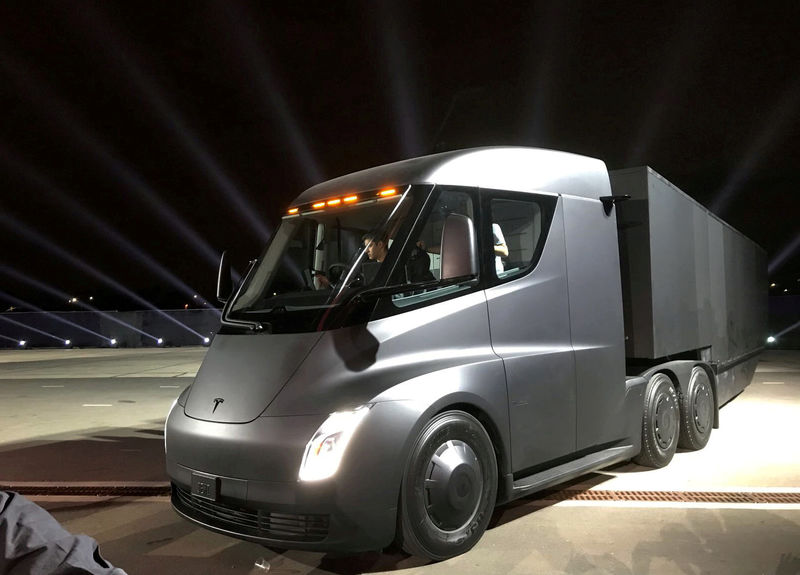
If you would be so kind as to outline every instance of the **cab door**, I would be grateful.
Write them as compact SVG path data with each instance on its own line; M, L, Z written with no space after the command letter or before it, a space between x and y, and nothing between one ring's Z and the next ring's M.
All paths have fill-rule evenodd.
M484 241L483 266L489 281L486 292L493 351L502 358L505 367L509 402L510 430L513 472L526 474L549 462L572 454L576 448L576 381L574 351L571 344L568 291L566 270L563 202L558 196L481 190Z

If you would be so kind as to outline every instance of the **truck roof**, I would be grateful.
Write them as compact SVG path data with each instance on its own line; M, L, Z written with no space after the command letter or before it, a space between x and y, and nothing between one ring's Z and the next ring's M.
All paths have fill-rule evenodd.
M415 184L459 185L501 190L571 195L595 199L601 196L612 195L605 164L601 160L564 152L537 148L517 147L482 147L440 153L401 161L367 169L323 182L308 189L291 203L297 205L351 192L373 190Z

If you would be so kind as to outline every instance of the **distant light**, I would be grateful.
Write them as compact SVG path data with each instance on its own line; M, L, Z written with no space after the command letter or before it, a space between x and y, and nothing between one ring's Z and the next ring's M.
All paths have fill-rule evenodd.
M769 336L767 339L767 343L774 343L776 340L776 338L772 336Z
M776 287L777 284L775 283L771 283L770 286L772 288Z
M27 343L27 341L25 340L20 340L18 345L21 347L25 347Z
M198 298L198 295L194 294L196 295L193 295L193 298L196 299Z
M68 346L71 345L71 340L67 339L65 340L64 341L64 345Z
M188 302L186 305L185 303L184 309L188 309L189 305Z
M74 297L70 300L70 303L76 303L78 302L78 298Z
M93 296L90 296L89 299L89 301L93 301Z
M156 343L159 345L162 345L163 344L163 340L162 338L158 338Z
M110 345L115 346L117 344L117 340L113 338L110 341Z
M783 290L784 293L788 293L788 288L787 288Z

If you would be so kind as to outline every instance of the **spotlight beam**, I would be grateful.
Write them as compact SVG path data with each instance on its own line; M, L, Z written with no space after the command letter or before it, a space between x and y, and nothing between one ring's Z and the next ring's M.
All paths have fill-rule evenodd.
M64 343L69 341L52 334L31 326L25 324L9 318L4 315L0 314L0 319L7 322L43 335Z
M709 42L709 36L701 27L708 22L708 8L692 6L677 28L679 31L676 38L667 45L673 47L665 66L659 66L657 87L645 109L645 115L629 152L625 166L639 165L646 159L650 144L655 139L666 110L674 101L676 87L689 85L691 67L686 64L695 61L694 55L703 51L698 45L702 41Z
M171 105L156 84L152 82L134 57L130 48L124 49L122 44L114 34L108 33L112 28L110 22L97 11L92 11L91 17L88 10L80 13L87 20L88 28L104 54L109 52L113 54L115 68L120 62L137 89L152 108L156 111L163 122L189 153L196 166L206 174L232 203L237 212L256 234L263 245L269 238L270 232L263 220L258 217L258 212L240 191L196 135L190 130L178 111ZM97 22L88 20L97 18Z
M766 121L761 123L762 129L753 140L734 170L717 194L710 207L711 211L718 215L722 215L735 195L739 192L743 184L751 175L758 164L770 148L778 141L781 129L786 127L796 120L798 104L800 104L800 80L796 80L784 93Z
M5 273L44 292L52 295L61 300L69 300L69 295L61 291L41 282L7 266L0 266L0 272ZM84 309L96 313L108 320L116 323L127 329L134 331L151 339L156 342L159 338L148 333L109 314L81 301L78 301L74 304Z
M19 345L20 341L21 340L13 338L0 334L0 339L2 339L10 341L18 345Z
M777 339L789 332L794 330L800 327L800 320L792 325L786 328L774 336Z
M64 324L90 334L108 342L110 342L111 338L105 336L52 313L44 310L26 301L11 295L1 290L0 291L0 296L9 300L18 305L23 306L44 314Z
M415 88L409 68L409 58L404 47L407 43L406 39L401 38L400 28L404 19L394 11L394 5L384 1L378 1L377 5L380 22L380 36L384 43L385 52L387 59L385 66L389 80L388 84L390 88L389 97L394 108L396 123L399 130L400 142L406 157L416 157L424 151L421 144L419 115L411 95L415 93ZM403 6L399 2L396 6Z
M187 285L171 272L111 226L92 213L89 209L69 197L71 195L63 191L46 177L38 172L32 167L14 155L0 143L0 157L8 164L46 194L53 200L69 211L72 217L79 220L96 231L103 237L113 242L129 256L137 260L146 268L155 273L185 295L189 297L198 292ZM213 307L216 316L221 316L221 312Z
M242 61L247 65L254 80L262 102L269 105L263 107L268 116L277 120L281 130L288 142L294 158L309 183L316 183L324 179L318 163L314 157L303 133L293 115L285 98L267 57L268 50L263 48L251 26L254 19L243 13L243 6L227 2L222 4L231 31L226 40L235 42L243 56Z
M68 261L74 266L80 269L89 275L122 293L146 308L154 311L169 321L194 334L202 340L204 336L160 310L152 304L124 286L54 243L42 235L23 224L8 217L0 211L0 222L24 236L30 241L56 254L64 260Z
M788 244L784 246L772 260L768 263L768 275L771 275L779 269L781 265L783 265L787 259L800 249L800 233L798 233Z
M134 169L130 167L97 139L77 118L77 114L63 102L54 97L40 78L34 80L32 70L20 70L21 66L5 54L0 53L0 66L6 69L16 81L23 92L27 93L39 106L50 119L64 127L75 140L92 154L118 182L124 182L125 188L136 193L137 197L141 200L169 226L178 230L183 240L215 268L219 261L217 252L210 247L205 240L182 219L179 214L159 198L157 194Z

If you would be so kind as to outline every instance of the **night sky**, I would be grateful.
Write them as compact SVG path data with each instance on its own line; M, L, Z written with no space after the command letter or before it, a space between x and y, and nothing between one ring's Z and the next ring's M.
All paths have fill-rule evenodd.
M23 279L32 278L72 297L89 298L105 309L140 309L141 304L108 286L112 280L161 307L183 307L194 292L212 302L219 253L232 249L239 266L257 256L290 200L311 184L353 171L427 153L483 145L530 145L599 157L612 169L647 164L767 250L773 293L800 293L800 236L798 186L800 150L800 2L729 3L572 2L558 1L529 3L389 2L2 2L0 8L0 304L6 310L17 298L47 309L63 309L67 302Z

